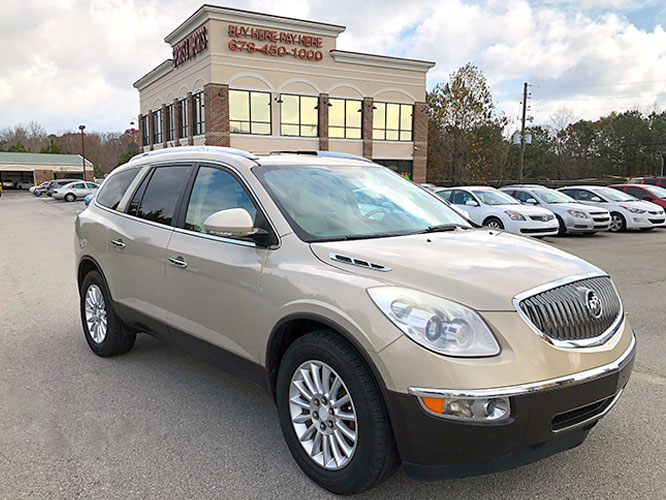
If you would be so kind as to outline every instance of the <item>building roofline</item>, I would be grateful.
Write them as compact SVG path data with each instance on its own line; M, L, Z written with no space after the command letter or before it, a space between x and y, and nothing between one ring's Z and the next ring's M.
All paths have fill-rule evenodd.
M277 29L307 32L322 36L329 36L336 37L347 28L344 26L274 15L207 4L204 4L174 30L165 37L164 41L172 46L176 44L209 19L216 19L236 22L246 24L256 24Z
M430 69L435 66L436 62L405 58L347 51L335 49L329 51L335 62L355 64L359 64L410 71L415 71L426 72Z
M141 90L158 79L164 76L173 70L172 59L167 59L151 70L146 74L137 80L133 85L136 89Z
M0 152L0 165L37 165L52 166L56 167L61 166L81 166L81 162L82 158L80 154L68 154L17 152ZM87 159L85 159L86 167L94 165ZM70 160L65 162L62 160Z

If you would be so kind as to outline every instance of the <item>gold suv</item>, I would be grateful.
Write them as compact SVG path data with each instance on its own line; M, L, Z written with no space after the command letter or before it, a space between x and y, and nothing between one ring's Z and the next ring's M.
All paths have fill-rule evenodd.
M597 421L613 407L630 377L636 343L613 282L603 271L576 257L545 244L499 230L476 228L439 198L382 166L350 155L321 152L259 156L233 149L201 146L166 149L140 155L114 171L76 222L77 274L83 330L91 350L102 357L129 352L138 332L147 332L260 383L275 399L283 434L294 458L309 478L330 491L345 494L362 491L389 477L401 463L412 477L437 478L490 472L530 462L580 444Z

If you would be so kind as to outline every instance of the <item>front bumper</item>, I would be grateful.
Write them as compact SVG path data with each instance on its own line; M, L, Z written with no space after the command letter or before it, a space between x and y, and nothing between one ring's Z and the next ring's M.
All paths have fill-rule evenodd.
M513 233L528 236L534 236L538 237L543 236L548 236L557 235L559 228L559 224L556 218L545 222L529 220L524 221L510 221L506 226L506 230Z
M516 467L576 446L582 442L591 428L613 407L630 376L635 353L635 338L619 360L600 367L538 383L489 389L455 391L417 388L410 389L411 395L389 391L387 395L387 406L391 419L398 449L408 475L423 479L449 478L489 473ZM418 402L416 394L480 397L510 397L511 415L509 419L496 423L463 423L432 416L426 413Z

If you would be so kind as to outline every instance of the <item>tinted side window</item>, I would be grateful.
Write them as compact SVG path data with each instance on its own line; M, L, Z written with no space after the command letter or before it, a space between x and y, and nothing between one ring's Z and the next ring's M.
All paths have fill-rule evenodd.
M631 195L634 196L640 200L645 199L651 199L651 196L640 188L636 187L626 187L626 192Z
M467 201L474 201L472 195L467 192L459 190L453 192L452 203L458 205L465 205Z
M526 192L522 191L515 191L512 196L522 202L525 202L533 197L532 195Z
M438 196L450 202L451 200L451 196L452 192L450 191L440 191L436 193L437 195Z
M171 225L172 221L179 199L183 192L192 168L189 166L175 166L171 167L159 167L155 169L148 183L135 216L151 221L167 225Z
M576 190L576 199L578 200L587 201L591 201L591 198L595 196L591 192L584 190Z
M218 211L234 208L243 208L249 213L256 225L257 210L249 197L239 182L229 172L211 167L201 167L198 172L193 187L188 206L184 228L192 231L203 232L203 224L207 217Z
M115 210L127 189L138 173L140 169L139 168L135 168L114 174L105 182L96 198L97 202L102 205Z

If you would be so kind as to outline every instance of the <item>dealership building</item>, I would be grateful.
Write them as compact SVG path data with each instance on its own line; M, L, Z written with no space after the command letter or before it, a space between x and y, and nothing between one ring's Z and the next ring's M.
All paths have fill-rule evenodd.
M79 179L83 177L83 166L85 162L86 179L92 180L94 172L92 163L77 154L50 154L15 152L0 152L0 181L10 181L16 184L22 181L27 181L39 184L48 180L63 178L70 178Z
M139 124L141 145L144 151L175 146L200 144L235 147L255 152L322 150L342 152L366 157L404 174L418 182L426 179L427 121L425 102L427 71L434 66L432 62L340 50L336 48L337 37L346 29L342 26L214 6L204 5L165 38L174 55L134 83L140 94Z

